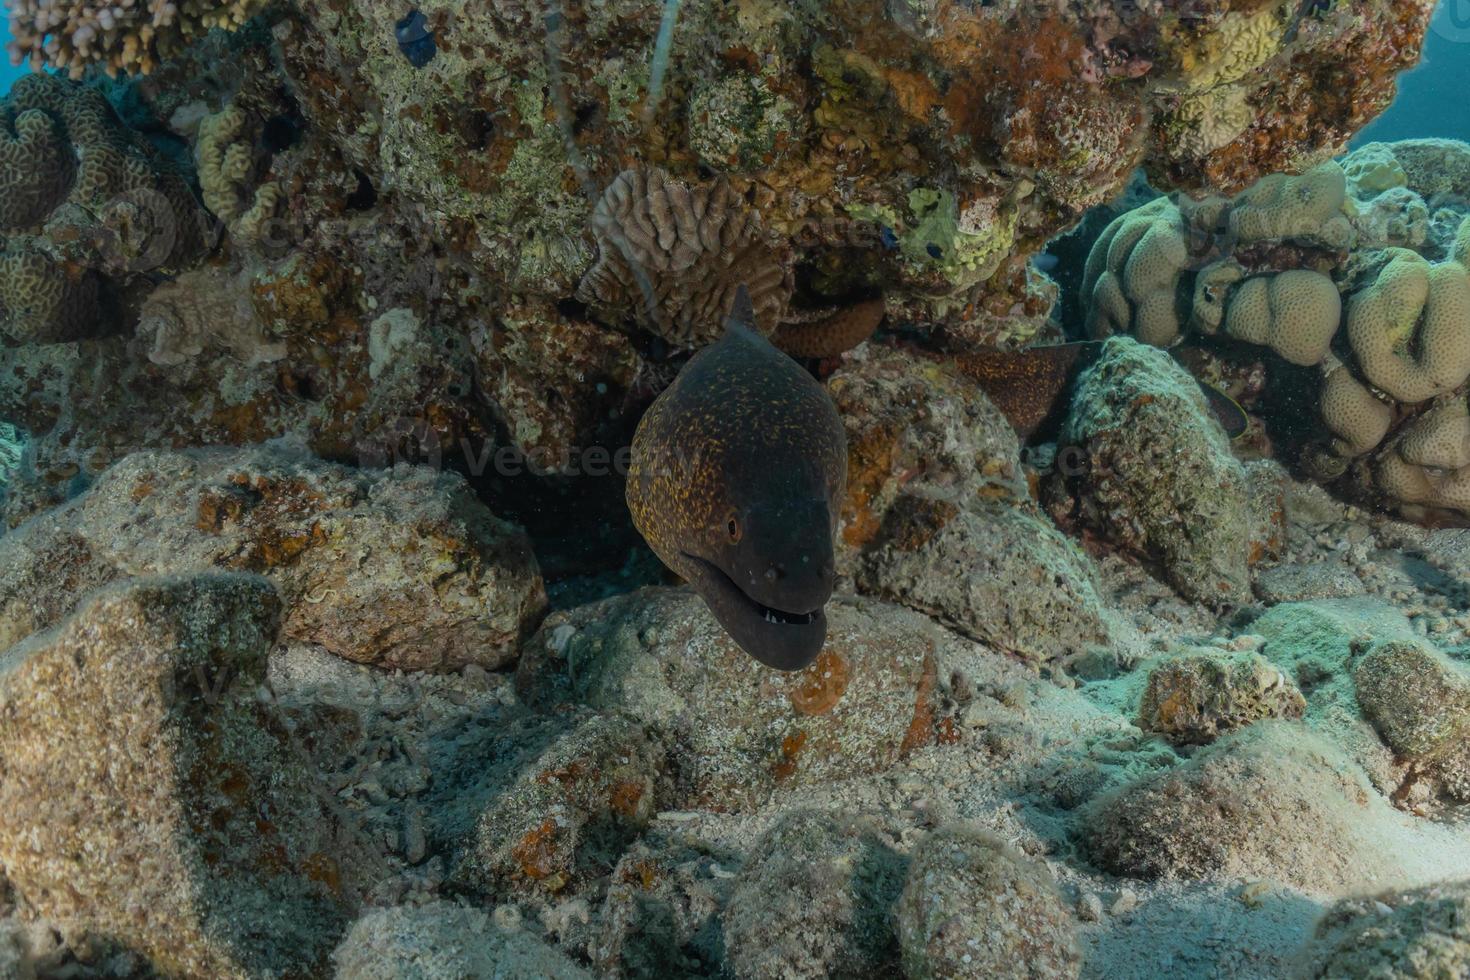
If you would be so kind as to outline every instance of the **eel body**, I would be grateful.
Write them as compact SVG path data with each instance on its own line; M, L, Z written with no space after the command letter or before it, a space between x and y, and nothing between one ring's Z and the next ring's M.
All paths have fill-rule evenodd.
M741 290L723 337L697 353L645 414L634 436L626 496L635 525L661 560L694 587L724 629L747 653L766 665L785 670L801 669L817 657L826 638L825 607L835 582L834 541L837 517L845 490L847 459L844 427L827 392L799 364L754 331L748 296Z

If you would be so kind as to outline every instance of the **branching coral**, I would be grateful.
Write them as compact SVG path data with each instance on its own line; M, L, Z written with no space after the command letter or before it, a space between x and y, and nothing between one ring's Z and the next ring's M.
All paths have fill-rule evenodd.
M598 262L586 273L577 296L612 322L630 320L671 342L694 347L718 338L740 285L749 288L759 329L766 334L774 330L793 286L789 252L774 243L764 230L759 213L747 205L724 180L692 188L651 167L622 172L606 189L591 218L599 249Z
M263 0L131 0L107 5L90 0L15 0L9 5L11 39L7 45L14 62L28 61L35 69L44 66L67 69L73 79L79 78L90 64L99 64L114 77L120 72L149 73L163 60L212 28L235 30L266 5Z

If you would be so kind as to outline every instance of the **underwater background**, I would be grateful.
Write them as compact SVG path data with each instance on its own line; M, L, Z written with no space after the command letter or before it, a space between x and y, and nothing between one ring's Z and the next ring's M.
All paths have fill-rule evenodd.
M1270 978L1470 978L1470 0L1099 1L427 0L8 0L7 47L47 68L0 73L0 980L48 978Z

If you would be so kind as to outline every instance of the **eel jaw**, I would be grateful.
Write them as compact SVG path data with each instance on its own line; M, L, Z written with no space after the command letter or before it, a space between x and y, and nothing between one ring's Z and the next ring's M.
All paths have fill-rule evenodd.
M821 652L828 627L822 606L808 612L790 612L763 605L750 597L717 565L686 551L680 554L692 566L690 580L719 623L744 651L761 663L778 670L795 671L808 666Z

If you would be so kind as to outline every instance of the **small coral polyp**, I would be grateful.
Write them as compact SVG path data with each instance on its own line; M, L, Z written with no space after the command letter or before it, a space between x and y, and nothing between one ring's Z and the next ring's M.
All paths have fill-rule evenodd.
M1165 347L1189 339L1215 337L1270 350L1289 365L1317 369L1322 378L1317 403L1321 436L1304 447L1303 466L1318 478L1334 480L1352 471L1350 488L1410 511L1447 510L1470 514L1470 423L1465 420L1470 358L1470 212L1464 203L1470 186L1470 145L1442 140L1414 140L1391 144L1369 144L1339 162L1327 162L1298 175L1271 175L1232 198L1160 198L1116 218L1094 245L1081 291L1094 337L1123 332Z

